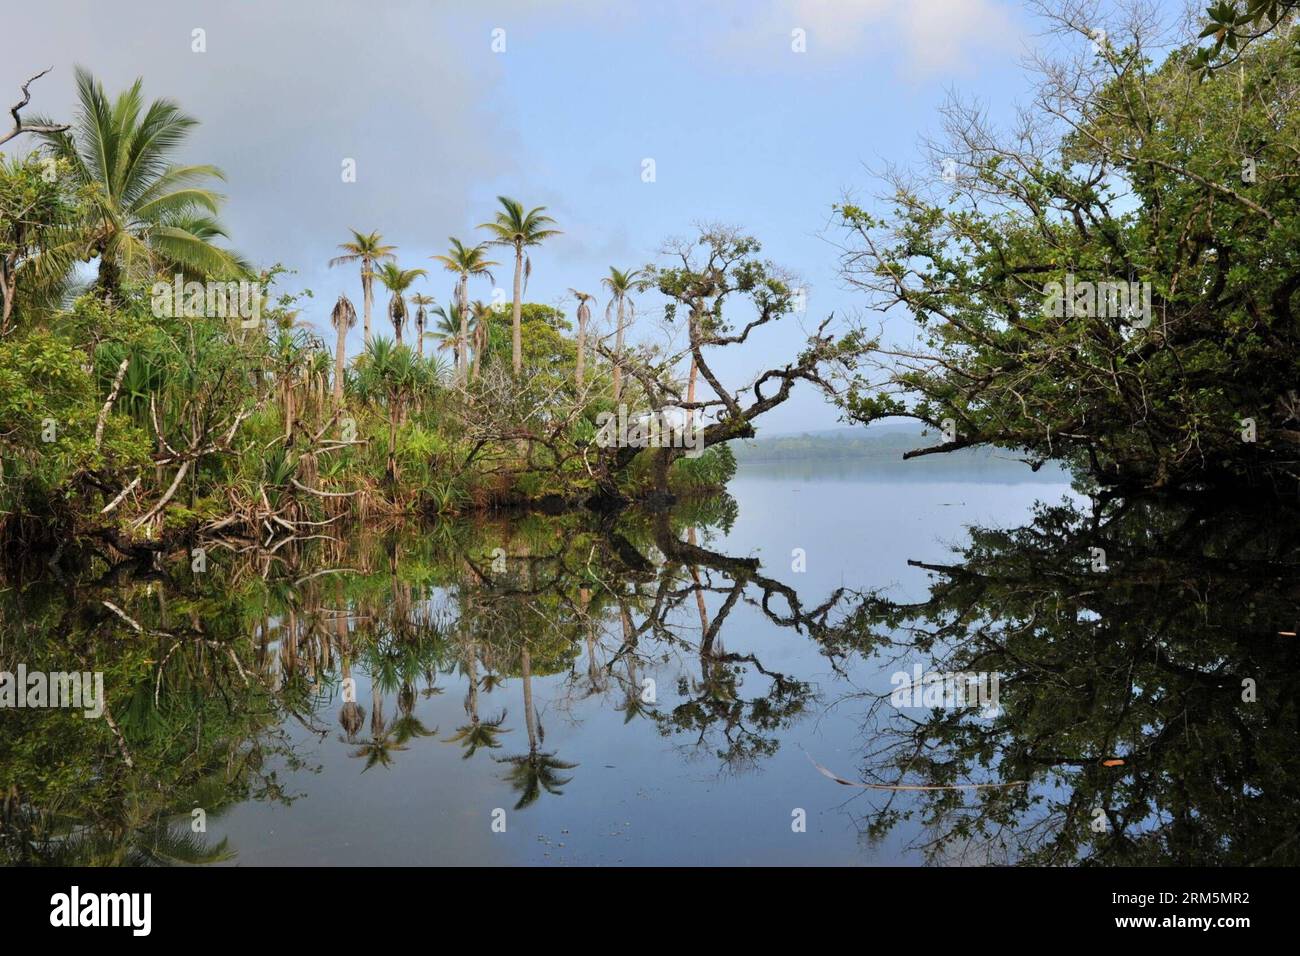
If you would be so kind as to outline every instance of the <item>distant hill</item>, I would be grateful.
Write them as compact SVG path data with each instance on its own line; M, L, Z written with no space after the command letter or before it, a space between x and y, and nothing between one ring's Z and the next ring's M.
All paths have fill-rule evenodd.
M1049 465L1035 473L1011 451L987 447L974 448L904 460L904 452L937 444L943 440L936 431L909 420L893 420L862 428L840 428L733 441L730 446L739 465L821 463L843 467L862 466L867 468L906 471L921 476L970 474L1024 481L1064 481L1060 468Z

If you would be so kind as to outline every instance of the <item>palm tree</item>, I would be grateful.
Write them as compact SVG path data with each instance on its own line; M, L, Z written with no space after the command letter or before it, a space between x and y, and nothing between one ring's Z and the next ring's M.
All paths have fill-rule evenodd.
M356 326L357 317L355 309L346 295L341 294L331 314L331 322L337 334L333 395L336 406L342 406L345 362L345 342L348 331Z
M417 352L422 357L424 353L424 341L427 318L427 307L437 304L432 296L417 294L410 297L410 302L418 307L417 309L414 322L416 331L417 345Z
M594 301L594 296L572 288L568 290L579 300L576 315L578 323L577 344L577 354L575 374L576 387L581 390L584 384L586 335L587 325L591 317L590 302Z
M490 339L491 317L494 311L493 307L480 300L475 300L470 307L471 340L473 348L473 360L471 370L471 379L477 379L482 359L487 351Z
M339 247L345 254L329 260L329 267L357 262L361 262L361 276L363 291L363 308L364 314L363 339L365 346L370 344L372 336L372 325L371 321L373 298L373 281L375 265L381 261L393 259L396 246L384 244L380 233L375 231L365 235L352 228L353 241L340 244Z
M458 305L454 304L449 309L441 306L434 307L431 314L439 320L432 334L439 343L438 351L452 350L457 377L459 377L461 362L461 336L462 312Z
M622 383L622 365L625 331L629 320L635 316L635 304L629 297L631 292L641 288L639 280L644 276L642 270L621 271L611 266L609 275L602 279L602 284L611 291L612 296L606 310L606 320L616 309L617 319L615 342L615 359L613 371L613 389L615 404L620 400Z
M97 285L105 299L116 293L124 279L147 279L171 268L190 276L234 279L252 275L251 267L236 254L211 243L226 234L215 217L222 197L205 185L210 179L224 179L222 172L212 165L177 165L170 162L198 121L186 114L170 99L157 99L145 107L141 79L110 103L101 84L87 71L77 67L76 82L79 106L75 133L62 129L40 133L54 157L67 162L78 185L89 195L89 212L80 241L51 253L52 259L69 262L76 256L99 259ZM39 117L34 123L52 125Z
M404 297L407 290L417 279L428 275L425 269L401 269L395 262L386 262L380 266L376 274L383 284L391 293L388 308L389 317L395 332L395 341L398 346L402 346L403 328L408 314Z
M521 331L522 279L531 273L531 262L526 260L524 248L538 245L544 240L560 234L558 230L544 228L555 222L552 218L542 214L546 207L537 207L527 212L519 202L504 196L497 196L502 208L492 222L481 224L478 228L488 229L494 235L490 243L512 247L515 252L515 269L513 287L512 322L512 367L516 377L522 372L522 340Z
M447 255L436 255L429 257L441 263L446 270L458 276L454 302L459 308L461 324L461 345L457 347L457 375L464 381L468 381L468 331L467 324L469 313L467 284L470 277L484 275L494 282L490 267L500 264L486 258L486 242L467 248L458 238L450 237L451 247Z

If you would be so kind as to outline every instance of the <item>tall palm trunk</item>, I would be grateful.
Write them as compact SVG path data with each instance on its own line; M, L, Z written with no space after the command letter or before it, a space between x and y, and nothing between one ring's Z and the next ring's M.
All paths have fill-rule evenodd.
M687 398L688 406L695 402L696 392L696 386L698 375L698 367L694 357L692 357L689 372ZM695 409L692 407L688 407L686 415L686 427L688 432L693 430L694 424Z
M362 283L363 281L364 337L364 344L368 346L372 338L372 328L371 321L373 297L373 276L371 272L373 264L370 259L364 259L363 264Z
M477 725L480 721L478 710L477 647L476 643L470 643L468 650L468 694L466 704L472 724Z
M336 407L342 407L343 395L345 360L345 346L347 330L346 323L340 321L337 333L333 395ZM353 313L353 321L355 321L355 313Z
M514 375L518 377L522 370L521 304L521 285L524 255L522 243L516 243L516 260L513 287L512 334L512 364Z
M577 353L575 376L576 384L579 390L583 389L585 374L585 359L587 315L584 309L580 308L578 318Z
M396 444L399 410L399 405L395 402L390 406L388 451L387 462L387 477L391 488L395 489L397 481Z
M622 382L622 361L624 345L625 319L625 296L619 292L618 300L615 348L615 362L613 372L613 385L614 401L616 405L620 401Z
M480 315L475 331L475 338L471 371L470 373L472 381L478 379L482 355L486 350L490 337L490 331L488 323L490 322L490 310Z
M457 369L458 379L464 383L468 384L469 372L468 356L469 352L468 331L468 307L467 288L468 274L463 274L458 285L457 295L460 315L460 331L459 344L457 348Z
M522 651L522 674L525 714L530 754L536 753L538 744L536 718L533 703L531 680L531 658L526 644Z
M382 736L384 728L383 709L383 702L379 682L376 675L372 673L370 677L372 700L371 727L372 738L377 740Z

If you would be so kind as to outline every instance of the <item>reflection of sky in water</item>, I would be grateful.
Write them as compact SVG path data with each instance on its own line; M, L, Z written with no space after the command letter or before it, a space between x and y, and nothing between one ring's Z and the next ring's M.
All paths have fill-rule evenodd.
M335 701L316 716L331 732L320 741L292 720L284 725L310 770L281 770L282 783L301 798L288 807L247 801L208 821L211 838L229 836L239 864L711 864L834 864L918 862L902 848L917 834L905 823L875 846L860 842L853 819L866 809L859 791L836 785L815 770L808 758L855 780L863 751L864 702L845 698L856 690L887 691L893 666L850 664L847 677L837 675L812 643L791 629L775 627L755 606L737 603L718 636L726 651L755 655L765 669L812 683L818 695L790 729L774 732L780 748L748 767L726 768L717 757L715 731L696 747L696 730L665 737L648 718L624 722L621 687L585 698L586 651L569 673L533 678L534 699L546 737L540 749L577 765L562 795L546 794L522 811L511 810L517 797L503 779L506 766L491 759L527 752L521 681L513 677L478 700L485 720L507 710L502 747L462 761L460 747L442 741L465 723L466 679L458 673L438 676L443 693L418 699L415 714L436 736L413 739L389 766L362 771L365 762L348 756L356 747L340 740ZM797 467L745 467L731 486L740 514L729 536L700 539L701 544L729 555L759 557L765 574L796 588L806 607L820 603L837 587L886 589L895 600L917 600L927 593L927 575L906 560L945 561L970 524L1006 526L1028 522L1033 500L1056 501L1070 492L1065 483L976 483L952 479L905 482L897 475L837 473L831 480L807 481ZM699 618L691 598L671 622L689 647L669 650L646 635L640 649L664 660L641 669L656 681L660 710L679 703L679 679L699 680ZM606 663L622 640L616 621L608 621L597 659ZM737 693L756 697L768 686L767 678L748 666ZM364 666L354 665L358 701L370 712L371 691ZM491 832L491 813L497 807L506 809L507 833ZM807 833L791 832L792 809L807 811ZM791 571L793 548L806 551L807 572ZM720 607L722 595L707 595L710 616ZM389 718L398 710L391 693L383 704ZM719 571L707 571L717 585L729 583Z

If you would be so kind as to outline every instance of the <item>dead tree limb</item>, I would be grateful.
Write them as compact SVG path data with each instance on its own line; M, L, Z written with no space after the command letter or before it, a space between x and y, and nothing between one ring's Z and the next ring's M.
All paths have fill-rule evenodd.
M29 85L50 72L51 67L29 78L21 87L23 95L21 100L13 105L9 111L14 123L13 129L4 134L0 134L0 146L23 133L52 133L65 132L70 128L68 124L56 125L48 124L24 125L19 112L29 104L31 97Z

